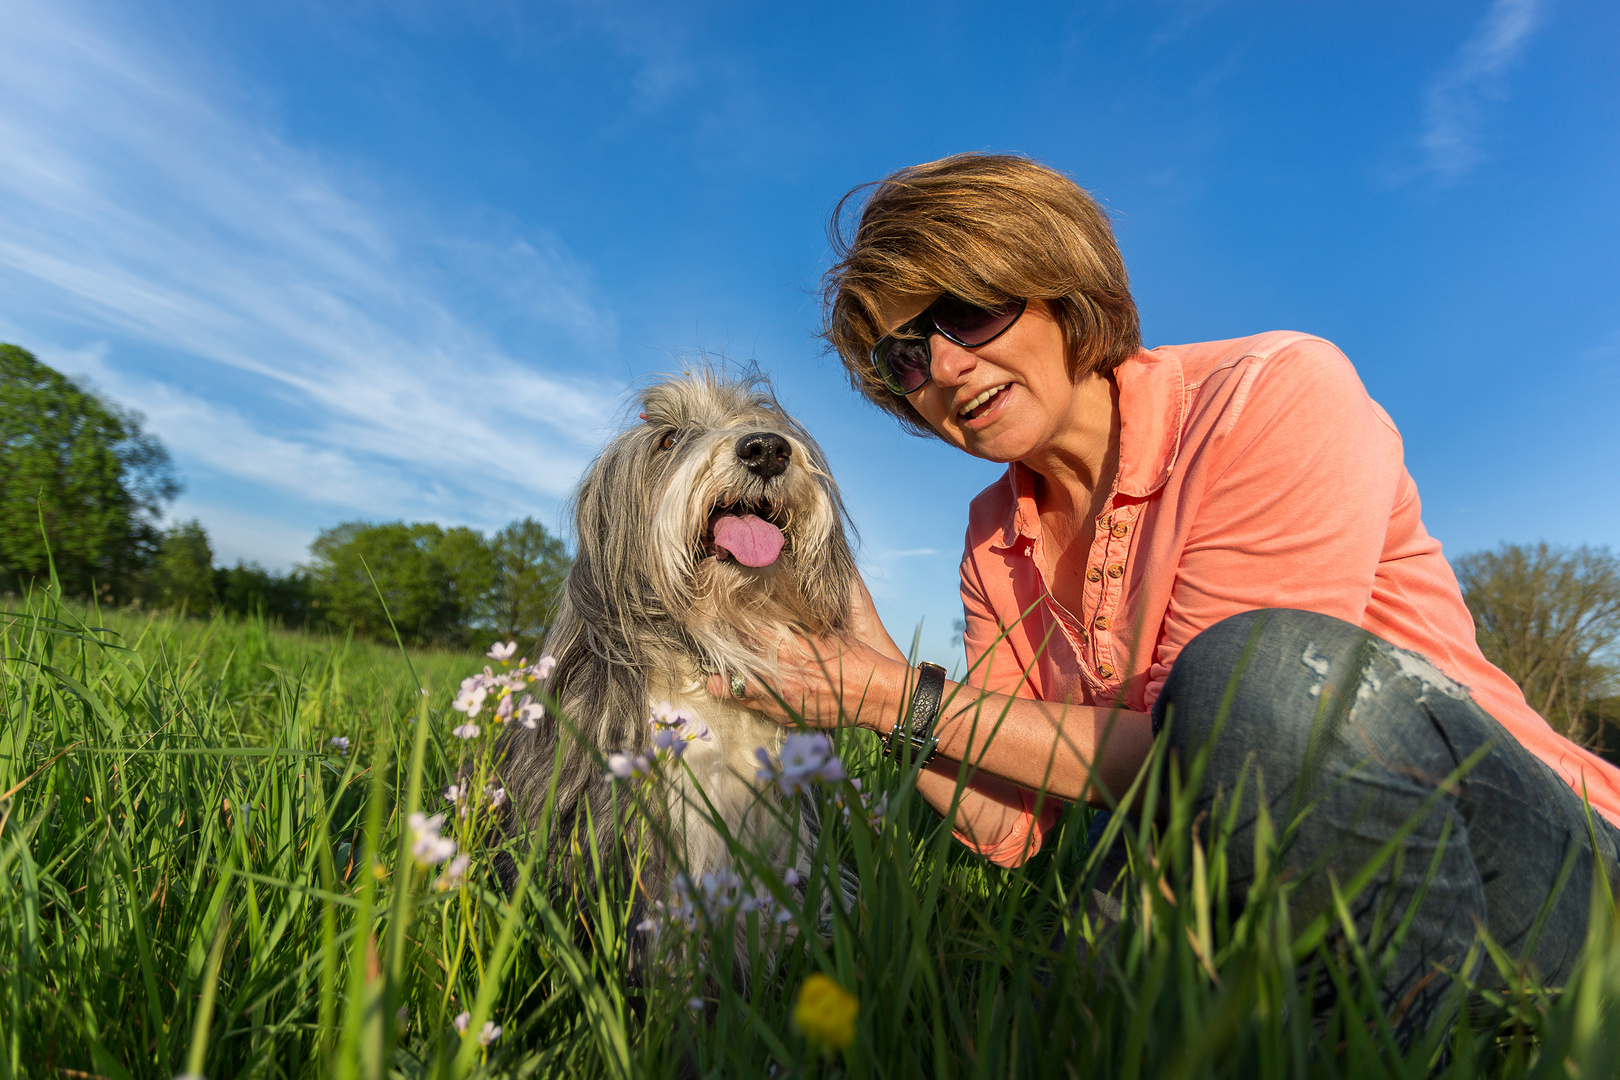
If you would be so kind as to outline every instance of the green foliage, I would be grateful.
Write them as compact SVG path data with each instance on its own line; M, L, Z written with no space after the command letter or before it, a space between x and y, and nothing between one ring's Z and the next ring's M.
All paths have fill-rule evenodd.
M214 602L214 581L213 554L206 531L197 519L175 525L164 532L151 567L148 590L150 601L162 607L177 608L199 613L208 611Z
M1620 688L1616 646L1620 644L1620 561L1606 548L1557 549L1544 543L1533 547L1506 543L1496 550L1465 555L1454 563L1466 602L1475 619L1478 642L1487 658L1523 688L1528 702L1558 730L1579 743L1600 739L1603 710L1595 708L1598 700Z
M480 555L471 530L445 530L433 523L380 523L350 522L322 531L311 546L313 561L308 569L323 618L332 625L352 627L358 634L384 641L392 635L383 603L407 643L455 642L461 637L470 611L465 592L487 580L487 553ZM453 571L473 576L465 589L458 586Z
M1101 870L1086 842L1089 811L1070 810L1039 857L1010 871L966 855L864 732L839 732L839 751L868 792L888 792L888 810L874 822L839 807L857 801L849 784L818 788L810 798L824 825L805 883L791 888L777 868L737 849L737 866L790 920L784 927L757 909L700 905L692 934L631 978L632 907L611 873L602 892L539 877L522 849L507 847L518 886L509 896L491 873L498 852L481 808L443 824L473 862L461 885L414 864L408 814L448 810L439 791L462 769L487 770L490 761L447 731L463 718L447 709L460 676L486 663L479 655L415 651L403 657L361 641L278 632L261 621L83 612L36 594L0 630L0 1076L221 1077L714 1076L987 1077L1609 1077L1620 1071L1620 928L1608 897L1598 897L1583 961L1563 994L1547 994L1516 974L1511 992L1479 999L1459 1023L1402 1050L1357 976L1380 965L1348 932L1330 949L1287 921L1287 883L1261 870L1241 914L1226 908L1225 816L1195 824L1180 773L1157 756L1139 782L1168 793L1166 818L1125 831L1134 875L1113 886L1124 916L1111 936L1086 904ZM812 972L827 976L859 998L854 1045L826 1058L793 1028L796 993ZM1331 1010L1313 1014L1298 978L1311 967L1343 988ZM751 979L733 976L735 951L751 954ZM1286 842L1290 823L1275 822L1263 850ZM581 863L610 858L583 835ZM487 1049L477 1038L487 1020L504 1030ZM848 874L855 903L834 898ZM627 808L648 789L622 786Z
M314 618L312 588L308 575L296 570L284 574L269 571L255 563L239 561L232 567L216 567L213 571L212 593L220 609L233 614L271 619L286 627L300 627L312 625Z
M32 580L48 581L53 560L62 586L73 595L88 595L97 586L107 595L130 598L158 540L157 515L181 490L166 452L156 439L142 431L140 416L104 401L15 345L0 344L0 581L4 590Z
M550 535L542 524L530 517L508 524L491 541L494 575L484 602L484 622L500 639L539 643L544 639L562 592L571 561L561 540Z
M407 643L465 644L477 636L495 636L536 644L545 634L570 563L563 544L530 517L506 526L492 540L465 526L447 529L431 523L347 523L322 532L312 546L313 561L308 570L314 600L327 624L387 642L392 636L378 591Z

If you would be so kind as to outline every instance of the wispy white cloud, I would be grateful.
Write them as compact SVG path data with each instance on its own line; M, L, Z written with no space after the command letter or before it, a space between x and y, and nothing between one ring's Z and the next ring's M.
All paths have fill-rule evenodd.
M1424 98L1424 127L1421 142L1425 170L1446 181L1461 177L1479 162L1487 102L1504 97L1503 76L1521 56L1538 21L1539 0L1494 0L1489 11L1449 64L1428 86Z
M106 348L66 357L120 400L142 409L180 461L349 513L494 520L566 491L616 410L621 384L588 374L617 348L617 323L583 267L551 235L435 236L370 184L216 104L238 95L166 57L157 43L71 3L8 2L0 61L0 320L46 352L52 341L103 341ZM534 354L517 356L463 309L473 294L523 324Z

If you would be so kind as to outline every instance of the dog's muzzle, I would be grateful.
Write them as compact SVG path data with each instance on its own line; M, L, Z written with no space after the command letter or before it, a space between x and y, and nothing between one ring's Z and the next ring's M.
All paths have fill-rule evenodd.
M736 444L736 454L739 461L751 472L762 479L768 479L781 475L789 467L792 451L791 444L782 436L773 432L758 431L743 435Z

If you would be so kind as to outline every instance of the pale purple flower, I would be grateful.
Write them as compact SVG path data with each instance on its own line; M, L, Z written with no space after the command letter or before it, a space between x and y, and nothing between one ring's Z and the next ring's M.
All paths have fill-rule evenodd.
M459 725L452 729L452 734L459 738L469 740L478 737L481 733L481 728L478 724L468 723Z
M610 775L616 778L626 780L649 774L653 765L645 755L630 755L621 753L609 755L607 762Z
M335 736L329 740L329 745L341 755L346 755L351 746L351 742L347 737L341 736Z
M491 659L498 661L508 661L516 654L517 646L515 640L503 643L497 642L493 644L486 655Z
M484 790L491 809L498 809L507 802L507 793L505 787L497 787L487 784Z
M556 658L550 655L542 655L535 665L530 669L537 680L544 680L550 677L556 666Z
M678 759L686 749L686 742L680 738L677 732L671 729L663 728L654 731L651 740L654 753L658 755L666 754L671 757Z
M524 695L517 705L517 720L520 726L532 730L536 727L537 721L544 717L544 707L528 695Z
M694 996L687 1001L687 1008L695 1012L699 1012L703 1010L705 1004L703 998Z
M503 723L509 721L512 717L515 704L513 695L509 693L502 696L495 710L496 717Z
M446 800L453 804L459 803L465 793L465 786L456 784L450 784L443 791L443 795Z
M689 742L699 740L709 741L711 737L707 725L699 718L688 715L676 709L668 701L661 701L653 708L650 720L653 730L652 742L655 752L679 758Z
M822 733L805 733L786 736L777 763L773 764L768 753L763 747L757 749L755 756L762 766L755 778L763 782L775 781L784 795L806 794L814 783L833 783L848 778L842 762L834 752L830 740Z
M849 781L858 799L860 808L869 825L875 829L881 828L888 809L889 793L885 792L875 798L871 792L862 790L862 782L858 777ZM846 824L851 820L852 804L846 799L844 791L838 790L833 795L834 806L840 810Z
M465 875L471 864L471 857L464 853L455 856L446 867L440 878L435 881L434 886L438 891L446 891L458 887L464 883Z
M469 719L477 716L491 688L479 676L473 676L462 684L461 691L451 706L454 710L466 713Z
M794 887L800 884L802 879L796 869L791 867L786 869L783 875L784 884L789 887Z
M467 1011L463 1011L454 1018L452 1022L458 1033L465 1034L471 1019L471 1014Z
M439 864L453 856L457 850L455 840L439 835L444 823L444 814L437 814L430 817L419 812L409 815L408 824L414 835L411 853L418 865L425 867Z
M483 1030L480 1035L480 1044L487 1047L494 1043L500 1036L502 1032L502 1028L492 1022L488 1021L484 1024Z

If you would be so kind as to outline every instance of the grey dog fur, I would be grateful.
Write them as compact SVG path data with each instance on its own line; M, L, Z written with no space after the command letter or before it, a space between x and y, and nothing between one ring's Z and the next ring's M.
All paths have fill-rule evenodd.
M652 383L638 398L640 419L617 435L583 477L574 500L577 553L544 651L558 661L544 688L565 719L548 714L532 730L510 724L501 744L501 772L520 823L533 827L545 803L555 768L558 777L545 876L553 889L594 880L584 830L594 827L605 870L633 887L638 905L665 898L682 868L696 877L727 862L724 846L706 819L705 800L738 836L770 831L771 814L749 813L757 800L754 747L778 750L785 733L779 725L731 700L716 701L703 689L707 675L748 673L751 687L774 672L777 644L788 629L822 635L843 630L856 565L845 530L846 514L820 449L800 424L784 413L763 376L727 377L705 370ZM680 769L640 791L662 834L674 843L643 843L649 835L631 823L629 785L609 779L602 762L609 753L642 751L650 744L650 707L663 699L704 718L715 745L691 744L684 762L704 792L699 799ZM784 550L772 566L752 569L712 555L707 531L714 507L739 503L763 505L785 533ZM737 457L738 438L759 431L777 433L792 447L787 470L777 477L756 477ZM793 837L754 836L779 855ZM644 848L638 868L632 870L638 845Z

